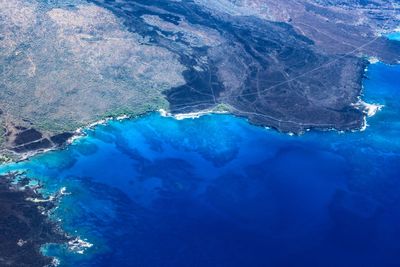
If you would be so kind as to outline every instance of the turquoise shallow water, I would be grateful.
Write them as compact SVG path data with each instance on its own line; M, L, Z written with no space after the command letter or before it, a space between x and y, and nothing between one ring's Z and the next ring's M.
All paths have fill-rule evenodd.
M400 232L400 66L370 65L365 82L364 101L386 105L382 111L368 120L369 127L363 132L350 133L322 132L310 132L302 136L290 136L250 125L245 120L227 115L212 115L179 121L154 114L123 122L114 121L87 132L87 137L80 139L64 150L39 155L27 161L0 167L2 172L25 169L28 176L41 180L46 193L52 193L65 186L70 194L64 196L53 217L60 220L66 232L77 235L94 245L82 254L71 251L64 247L50 245L44 248L45 253L59 258L62 266L313 266L400 266Z
M395 32L390 34L389 33L388 38L391 40L395 40L400 41L400 32Z

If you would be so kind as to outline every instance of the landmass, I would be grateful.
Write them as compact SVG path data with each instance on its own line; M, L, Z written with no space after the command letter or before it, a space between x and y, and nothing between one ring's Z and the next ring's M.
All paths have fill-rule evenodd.
M394 1L289 0L285 1L261 0L197 0L191 1L157 0L146 3L142 1L64 1L10 0L0 2L0 63L0 119L2 131L0 147L7 158L18 159L32 152L63 146L77 128L107 117L125 115L134 116L162 109L172 114L193 113L219 109L247 118L251 123L271 127L283 132L301 133L308 129L362 130L367 111L361 106L362 80L370 57L389 64L400 62L400 42L388 39L384 36L400 26L399 4Z
M192 117L209 112L227 112L247 118L251 123L274 128L280 131L299 134L309 129L361 130L365 125L365 117L374 114L381 106L365 104L362 100L362 82L370 58L389 64L400 63L400 42L384 37L400 26L400 5L394 0L348 0L195 0L191 1L169 0L140 1L136 0L69 0L42 1L38 0L0 0L0 155L0 162L23 159L39 151L62 147L73 137L77 129L109 117L135 116L158 110L178 118ZM0 177L0 266L45 266L55 262L40 253L41 246L47 243L67 243L78 253L82 253L81 247L91 247L90 243L69 237L60 231L56 223L49 219L48 214L55 205L54 199L45 199L35 187L29 186L29 180L11 174Z

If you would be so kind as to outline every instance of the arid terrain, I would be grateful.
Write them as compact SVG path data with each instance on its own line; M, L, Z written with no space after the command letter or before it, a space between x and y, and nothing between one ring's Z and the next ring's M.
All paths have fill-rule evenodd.
M275 128L284 132L300 133L310 128L318 129L355 130L362 128L365 114L360 98L364 71L370 59L396 64L400 59L400 43L386 39L385 34L396 30L400 24L399 5L394 1L343 1L297 0L283 1L261 0L235 1L231 0L153 1L146 3L139 1L71 1L1 0L0 5L0 60L1 64L0 103L2 131L1 147L8 156L62 145L78 127L84 126L106 117L125 114L133 116L164 109L174 114L218 109L248 118L252 123Z

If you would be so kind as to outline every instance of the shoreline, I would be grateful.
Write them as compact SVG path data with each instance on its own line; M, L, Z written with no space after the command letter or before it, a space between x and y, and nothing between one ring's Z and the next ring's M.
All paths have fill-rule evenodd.
M217 114L222 114L231 115L236 117L245 119L248 123L268 130L272 129L277 132L291 136L300 136L310 131L325 132L331 132L331 131L343 134L347 132L352 133L365 131L369 125L368 124L367 119L375 115L385 107L378 103L368 103L363 100L364 92L364 81L370 65L381 63L379 59L375 57L368 57L366 60L366 66L363 68L359 78L360 84L361 82L356 102L349 105L363 112L363 116L360 127L343 130L338 129L334 126L309 127L305 128L300 132L286 131L282 131L277 127L252 123L248 117L235 114L230 107L223 104L220 104L212 108L207 109L194 112L182 113L174 114L162 108L157 110L147 111L140 114L121 114L114 116L109 116L87 124L72 131L72 136L62 145L44 149L35 150L24 152L20 154L16 152L10 151L17 159L9 159L9 161L0 162L0 165L24 161L37 155L66 148L71 144L83 137L86 136L85 131L91 130L100 125L105 125L110 121L120 121L139 118L153 113L157 113L163 117L169 117L177 120L192 119L196 119L206 115ZM383 63L386 65L392 65Z
M153 114L158 114L162 117L176 119L174 120L197 119L206 115L219 114L224 114L239 118L245 119L247 123L266 129L271 129L278 132L280 131L267 126L258 125L251 123L249 119L230 112L229 109L225 110L218 110L218 107L213 107L215 108L194 112L175 114L171 113L164 109L160 109L157 111L146 112L138 115L132 115L124 114L116 116L111 116L95 121L84 126L80 127L73 131L72 135L62 146L50 148L45 150L31 151L21 154L18 160L1 164L11 164L27 160L34 156L66 148L78 140L87 136L87 131L92 130L101 125L105 125L112 121L122 121L134 119ZM367 119L377 114L385 106L373 103L368 103L362 100L364 89L363 83L361 85L361 89L359 93L358 101L352 105L364 114L362 126L361 128L347 131L340 131L333 128L318 129L306 128L302 134L313 130L323 132L333 131L339 134L355 132L364 132L368 126ZM71 236L66 233L68 239L65 243L69 251L74 253L83 254L85 250L89 249L94 245L87 240L78 236ZM52 204L60 199L64 195L68 194L65 188L61 188L56 194L46 198L27 198L26 200L36 205L42 205L47 203ZM56 266L60 260L55 257L51 257L53 266ZM283 134L290 136L299 136L299 135L291 132L287 132ZM51 220L54 223L58 223L57 222L49 218L47 214L41 214ZM368 65L362 74L365 75L368 70ZM371 65L380 62L372 60ZM49 257L42 253L43 257ZM50 244L52 242L41 245Z
M107 117L91 123L86 126L77 128L63 145L46 149L26 152L20 154L14 153L15 155L20 156L17 160L11 160L6 162L0 163L0 165L5 165L25 161L35 156L53 151L61 150L64 149L78 140L85 137L86 135L85 131L94 130L97 126L104 125L111 121L121 121L135 119L151 114L158 114L162 117L168 118L172 118L176 120L196 119L208 115L229 115L243 119L248 123L257 127L261 127L267 130L271 130L291 136L300 136L308 132L314 131L321 132L330 132L345 133L347 132L352 133L365 131L368 126L367 119L374 116L385 107L384 105L364 102L361 98L362 95L360 95L357 102L352 104L352 106L360 110L364 115L361 127L357 129L339 130L333 127L327 128L313 128L315 127L306 128L301 133L287 132L283 132L273 127L255 124L251 122L248 118L226 111L207 110L195 112L173 114L163 109L156 111L147 112L139 115L121 115L114 117Z
M226 110L219 110L215 108L213 109L203 110L201 111L177 114L173 114L163 109L159 109L158 111L147 112L139 115L129 115L125 114L117 116L112 116L101 119L84 126L77 128L63 146L48 149L40 151L31 151L25 154L17 161L11 163L16 163L22 161L28 160L32 157L37 155L46 153L50 151L55 151L60 149L64 149L81 138L87 136L87 131L92 130L101 125L105 125L113 121L122 121L134 119L153 114L158 114L162 117L168 118L172 118L176 120L195 119L208 115L217 114L225 114L242 119L244 118ZM372 104L364 102L362 99L364 89L363 85L357 102L352 105L363 112L363 126L358 130L340 131L333 128L320 130L316 129L305 129L304 133L313 130L321 132L333 131L339 134L347 132L360 132L365 131L368 126L367 119L377 114L384 106L379 104ZM94 245L84 238L77 236L70 235L66 233L68 240L64 243L69 251L80 254L84 254L86 250L91 248ZM54 195L50 196L47 198L27 198L26 200L37 205L41 204L52 203L64 195L68 194L66 188L62 188ZM52 257L52 265L55 266L60 262L56 257ZM286 135L293 136L297 136L299 135L287 131ZM271 127L265 126L261 127L265 129L271 129ZM245 118L246 123L252 124L249 120ZM44 254L42 253L43 257L49 257ZM51 242L42 245L42 247L47 244L51 244ZM54 223L58 223L51 219L50 219ZM258 127L262 126L253 124ZM49 217L45 214L41 214L43 215Z
M35 179L26 177L22 172L13 172L0 175L0 207L3 213L2 222L0 229L4 236L1 237L3 244L7 244L7 250L0 251L0 266L3 263L8 266L33 266L31 267L53 266L56 261L53 257L45 255L41 252L41 248L47 244L63 244L68 242L72 239L67 233L63 231L57 221L51 219L49 215L57 206L57 203L62 195L62 191L56 193L49 197L45 197L39 190L42 185L30 185ZM14 229L15 225L19 227ZM34 233L42 233L39 235Z

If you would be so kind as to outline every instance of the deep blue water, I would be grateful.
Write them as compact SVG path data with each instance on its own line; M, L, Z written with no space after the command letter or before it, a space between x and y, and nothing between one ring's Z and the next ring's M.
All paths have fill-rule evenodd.
M212 115L179 121L154 114L122 122L114 121L87 132L87 137L80 139L64 150L43 154L24 162L1 167L1 171L26 170L29 177L35 177L43 183L45 192L51 193L65 186L70 194L63 197L59 207L54 213L54 219L60 219L64 229L94 244L81 255L59 246L47 246L44 253L60 258L62 266L175 266L236 266L240 267L271 266L353 266L400 266L400 67L377 64L370 66L365 83L365 97L366 102L385 104L384 110L368 120L369 126L366 131L353 133L309 132L301 136L290 136L250 125L245 120L226 115Z

